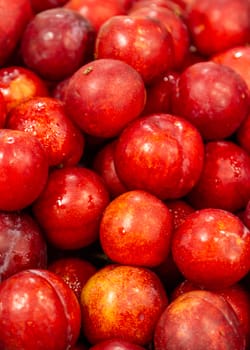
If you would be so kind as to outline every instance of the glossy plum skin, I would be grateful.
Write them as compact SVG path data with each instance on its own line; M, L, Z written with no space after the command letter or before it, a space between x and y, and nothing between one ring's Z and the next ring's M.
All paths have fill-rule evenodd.
M218 289L227 287L241 280L249 272L250 240L250 234L247 228L238 217L227 211L219 209L208 208L199 210L189 215L183 223L175 230L172 240L172 252L174 261L186 279L204 288L213 289Z
M15 274L1 283L0 288L0 324L1 328L0 339L0 346L2 349L27 350L35 349L40 350L45 349L52 350L64 350L75 344L80 334L80 325L81 319L80 306L74 293L60 277L46 270L40 269L30 269Z
M76 165L80 160L84 153L85 139L82 132L80 130L71 120L67 114L63 102L51 97L34 97L22 102L9 112L6 127L12 129L24 131L38 138L46 151L48 158L49 166L61 166L59 167Z
M200 134L194 126L184 119L180 117L168 114L150 114L132 122L123 131L118 138L115 153L115 165L118 176L128 189L141 189L149 192L155 195L161 199L175 199L183 196L188 193L198 180L203 166L204 147L202 139Z
M21 38L26 26L32 17L32 10L31 5L29 0L13 0L10 2L7 0L1 0L0 3L1 12L0 31L0 67L7 63L11 56L14 52L18 43Z
M48 266L48 270L53 272L60 276L68 285L72 289L80 302L80 298L81 292L83 287L87 281L97 270L95 266L91 263L86 260L77 257L71 256L73 257L63 257L55 260L51 262Z
M53 170L50 174L46 186L43 192L32 206L33 213L43 229L48 240L56 247L62 249L78 249L93 243L98 237L99 223L103 212L109 202L109 194L101 178L92 170L82 167L76 166Z
M220 289L212 292L222 296L232 307L238 318L241 324L243 332L246 338L247 350L250 344L250 296L248 291L243 284L237 283L226 288ZM188 281L189 280L185 280L179 284L171 294L171 301L175 300L176 298L185 293L195 290L200 290L201 288Z
M20 210L32 204L42 192L46 184L48 176L48 163L47 156L43 147L37 138L22 131L7 129L0 129L0 166L1 170L0 187L0 210L7 211L11 211Z
M142 346L147 344L152 340L154 327L159 317L165 308L168 302L166 293L158 277L152 271L145 268L123 265L117 265L111 264L97 271L87 282L83 288L81 296L82 322L83 332L89 342L94 345L102 341L114 338L118 338Z
M166 349L170 350L181 349L194 349L199 350L208 349L215 350L219 349L224 350L244 350L246 343L244 335L242 332L241 326L236 314L228 302L222 297L214 293L207 291L196 290L185 293L170 303L161 316L156 326L154 337L155 350Z
M190 44L190 40L188 28L186 24L182 18L173 11L169 9L165 8L159 6L153 7L149 5L133 11L131 10L129 13L130 16L146 16L154 19L160 21L171 35L173 40L173 48L174 54L173 65L173 69L177 70L181 68L184 62L189 49Z
M145 82L147 84L166 70L173 67L174 59L174 49L172 37L163 24L157 20L144 16L132 16L127 15L123 16L114 16L105 22L98 31L95 43L95 47L94 54L96 59L105 58L109 58L122 60L130 65L139 72Z
M250 89L250 74L249 70L250 58L250 47L246 45L242 45L244 46L237 46L221 52L212 56L211 59L214 62L218 63L223 64L232 68L244 78L247 84L249 89Z
M36 14L28 24L22 37L21 46L21 54L26 66L27 66L45 79L54 81L59 81L66 78L72 74L83 64L88 60L93 32L91 25L84 17L74 11L60 7L43 11Z
M117 136L128 123L138 117L145 105L146 91L143 80L137 71L126 63L119 60L109 59L97 59L81 67L70 79L66 87L65 100L66 109L69 115L84 132L95 137L108 138Z
M244 208L249 200L250 192L250 156L243 148L230 141L211 141L205 144L205 154L203 170L197 183L189 193L187 197L188 202L195 208L198 209L209 207L213 207L227 210L232 212L236 212Z
M0 70L0 90L4 97L6 104L6 108L7 112L24 100L37 96L48 96L49 92L48 88L45 82L35 73L31 70L26 67L18 66L10 66L6 67L2 67Z
M250 25L250 5L248 0L195 0L188 9L186 17L192 40L200 53L209 56L238 45L246 45L249 39Z
M181 74L175 85L172 100L172 107L173 113L184 117L196 126L205 140L209 140L224 139L232 135L237 129L246 117L249 109L249 92L248 87L244 79L236 72L231 68L211 61L195 63L186 68Z
M23 213L14 213L0 212L0 242L1 240L0 249L0 282L6 279L15 273L26 269L39 268L45 269L47 266L47 245L44 238L43 233L34 219L29 214Z
M104 212L101 220L99 237L103 249L107 256L113 261L117 263L138 266L151 267L156 266L163 262L167 256L170 250L170 244L173 228L172 217L166 205L156 197L145 191L134 190L126 192L119 196L109 203Z

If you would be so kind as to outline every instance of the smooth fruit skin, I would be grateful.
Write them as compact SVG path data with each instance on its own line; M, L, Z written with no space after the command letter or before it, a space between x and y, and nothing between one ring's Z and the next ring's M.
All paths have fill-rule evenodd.
M170 250L170 242L172 235L173 228L172 217L166 205L156 197L145 191L134 190L126 192L119 196L109 203L103 214L100 225L100 241L103 249L107 256L113 261L117 263L138 266L152 267L158 265L164 261Z
M27 213L19 212L15 213L0 212L0 282L6 279L15 273L26 269L37 268L47 268L47 247L42 230L32 216Z
M89 59L93 37L93 30L91 25L88 20L76 12L69 9L58 7L37 13L28 24L25 29L21 42L21 55L25 65L35 72L44 79L50 81L60 81L70 76Z
M101 26L105 21L114 16L119 15L123 15L126 13L125 6L122 1L112 0L107 0L104 2L101 0L69 0L64 7L78 12L84 17L88 19L93 27L96 34L98 32Z
M113 16L102 25L98 32L95 43L94 56L98 59L109 58L121 60L132 66L142 77L145 83L147 84L166 70L173 67L174 57L174 50L172 37L163 24L159 21L146 16L133 16L126 15L122 16Z
M37 269L22 271L10 277L0 284L0 349L25 350L64 350L73 346L76 342L80 333L80 321L81 317L79 304L75 295L60 277L46 270Z
M154 337L155 350L195 350L219 350L244 350L246 345L245 338L242 332L240 324L237 316L230 305L226 302L224 298L209 291L191 291L182 295L169 304L161 316L156 326Z
M250 47L247 45L243 45L241 46L237 46L221 52L212 56L211 59L214 62L218 63L223 64L232 68L233 69L242 76L245 80L250 90L250 74L249 70L250 58Z
M227 211L219 209L208 208L195 211L194 213L189 214L185 221L181 224L173 234L172 243L172 252L175 263L185 277L192 282L204 288L213 289L218 289L227 287L241 280L249 272L250 242L250 232L238 217Z
M82 326L83 332L87 339L93 345L105 340L116 338L131 342L138 345L147 345L152 339L155 325L157 321L167 304L167 296L159 278L150 270L140 267L136 267L124 265L117 265L111 264L97 271L87 282L83 288L81 296L82 320Z
M31 5L29 0L14 0L10 1L6 0L1 0L0 3L1 14L0 27L0 66L3 66L8 60L11 56L15 49L18 43L21 38L26 26L32 17L32 10Z
M174 199L182 197L188 193L198 180L202 170L204 153L204 145L200 134L196 128L186 120L180 117L169 114L160 114L152 114L139 118L128 125L118 137L115 152L115 165L118 176L129 190L138 189L147 191L161 199Z
M66 87L65 98L65 104L68 114L83 131L88 134L96 137L109 138L117 136L129 122L137 118L144 108L146 97L146 91L143 80L136 70L126 63L119 60L111 59L96 59L81 67L70 79Z
M215 140L228 138L234 133L246 117L249 109L249 92L248 87L243 77L231 68L211 61L206 61L194 64L188 67L182 72L177 80L172 97L172 110L174 114L184 117L192 123L198 129L205 140Z
M167 31L171 34L173 41L174 60L173 61L173 69L177 70L182 68L182 65L185 61L186 56L189 50L190 42L190 37L189 33L188 28L182 17L173 11L169 9L159 6L154 7L149 5L144 5L146 6L133 11L128 12L130 16L147 16L151 18L155 19L159 21L166 27Z
M86 246L94 242L98 237L99 225L101 216L109 201L109 194L100 176L91 170L80 166L76 166L53 170L50 174L46 186L43 192L32 206L32 210L38 222L44 230L46 236L50 243L54 246L61 249L78 249Z
M238 317L239 321L240 321L243 332L246 338L247 348L248 349L250 342L250 296L248 291L246 287L241 283L237 283L225 288L214 291L217 294L222 296L232 307ZM171 295L171 301L175 300L179 296L185 293L189 292L193 290L200 290L200 287L198 287L189 281L188 280L184 280L175 288Z
M23 131L7 129L0 129L0 167L1 171L0 182L0 210L7 211L11 211L20 210L25 208L33 203L41 193L46 184L48 176L48 159L45 151L39 140L34 136L28 134Z
M248 0L194 0L189 7L186 16L187 24L190 32L191 38L200 53L206 56L210 56L236 46L239 45L245 45L249 42L250 20L250 5Z
M187 197L188 202L196 209L208 208L209 207L218 208L230 211L234 213L246 207L250 194L250 156L244 149L235 143L230 141L221 141L210 141L205 144L205 150L204 165L199 179L193 188L189 193Z

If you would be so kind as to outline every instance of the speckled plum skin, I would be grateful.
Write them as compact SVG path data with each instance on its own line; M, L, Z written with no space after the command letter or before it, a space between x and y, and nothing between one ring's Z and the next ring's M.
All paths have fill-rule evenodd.
M20 103L9 112L6 127L12 129L24 131L38 138L45 150L48 158L49 167L60 167L76 165L80 160L84 152L85 139L81 131L72 121L67 114L63 102L51 97L33 97Z
M238 318L231 306L224 298L214 293L207 291L195 291L186 292L170 303L161 316L156 326L154 337L154 345L156 350L166 349L171 350L201 350L208 349L215 350L219 349L224 350L244 350L246 343L244 335Z
M101 244L104 251L111 260L117 263L138 266L152 267L158 265L164 261L170 250L170 242L172 237L173 225L171 213L168 208L161 200L147 192L138 190L128 191L117 197L109 203L104 212L101 220L99 234Z
M187 194L192 188L198 180L202 170L204 155L204 145L200 134L196 128L186 120L180 117L169 114L152 114L139 118L126 127L118 138L116 147L114 160L116 169L118 176L128 189L141 189L149 192L155 195L161 199L179 198Z
M150 270L140 267L136 267L125 265L117 265L111 264L101 269L89 279L83 288L81 296L82 322L83 332L90 343L94 345L102 341L114 338L122 339L138 345L146 345L152 340L155 325L158 319L165 308L168 302L166 293L159 278Z
M184 117L197 127L205 140L213 140L224 139L232 135L237 129L246 117L249 109L249 91L245 80L235 71L231 68L211 61L206 61L194 64L186 68L181 74L175 85L172 97L172 109L173 113Z
M42 350L46 349L51 350L64 350L74 345L79 337L81 316L79 303L74 293L60 277L46 270L35 269L20 272L10 277L1 283L0 288L0 345L1 349L26 350Z
M84 132L95 137L108 138L117 136L129 122L137 118L144 108L146 97L146 91L144 83L140 75L136 70L126 63L119 60L111 59L97 59L86 64L76 71L70 79L66 87L65 98L64 98L66 109L69 115Z
M24 100L37 96L49 96L49 90L47 85L45 81L43 80L32 70L22 66L11 65L0 68L0 90L4 97L6 103L6 107L7 113L14 107Z
M172 252L175 263L185 277L192 282L204 288L213 289L225 288L241 280L249 272L250 244L250 232L238 217L228 211L212 208L208 208L195 211L194 213L189 214L185 221L175 230L172 240Z
M48 270L53 272L60 276L69 286L74 292L80 301L81 292L83 287L87 281L97 270L95 266L87 260L77 257L72 254L72 256L59 258L51 262L48 266Z

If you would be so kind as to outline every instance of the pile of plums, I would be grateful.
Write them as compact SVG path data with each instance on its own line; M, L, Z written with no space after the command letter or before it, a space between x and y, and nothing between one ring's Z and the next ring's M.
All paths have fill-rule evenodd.
M250 0L0 0L0 350L250 350L250 43Z

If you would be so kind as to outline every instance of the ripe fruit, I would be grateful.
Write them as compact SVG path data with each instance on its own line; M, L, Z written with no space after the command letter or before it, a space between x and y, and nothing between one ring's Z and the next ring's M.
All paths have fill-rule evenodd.
M89 22L82 16L74 11L60 7L51 9L37 13L28 24L22 37L21 46L21 52L23 60L28 67L47 80L61 80L66 78L75 72L81 65L85 63L88 58L91 45L92 35L92 28Z
M82 320L83 333L89 342L94 345L102 341L114 338L120 339L140 345L146 345L152 340L154 328L157 321L167 304L167 296L163 287L159 279L152 271L145 268L122 265L115 265L111 264L99 270L90 278L82 289L81 298Z
M122 60L132 66L142 77L145 83L148 83L158 76L166 70L173 67L174 57L173 38L162 23L156 20L146 16L133 16L125 15L123 16L113 16L102 25L97 34L95 45L95 58L100 59L106 58Z
M48 176L48 159L45 151L39 140L34 136L23 131L7 129L0 129L0 166L1 170L0 185L0 210L7 211L14 211L23 209L30 205L36 200L43 190L46 184Z
M6 109L8 113L12 108L16 106L21 102L27 99L38 96L49 96L49 91L45 81L40 78L35 72L30 69L26 67L18 66L8 66L0 69L0 90L3 95L6 105Z
M172 217L166 205L156 197L147 192L138 190L125 192L110 202L103 213L100 225L100 232L99 236L102 247L106 255L113 261L117 263L138 266L152 267L160 264L165 260L170 250L170 243L173 228Z
M95 137L108 138L117 136L129 122L137 118L143 109L145 104L146 94L145 87L141 77L138 72L126 63L119 60L111 59L97 59L81 67L70 79L66 87L65 98L66 109L69 115L84 132Z
M7 0L1 0L0 3L1 14L0 29L0 67L7 63L11 56L14 52L18 44L21 39L26 26L32 17L32 10L31 5L29 0L12 0L11 2Z
M224 209L232 212L236 212L244 208L249 200L250 192L250 156L245 150L233 142L224 140L226 141L210 141L205 144L205 152L204 165L199 179L188 195L188 200L191 205L197 209L209 207Z
M250 5L248 0L194 0L188 8L187 15L187 22L194 45L198 48L199 52L207 56L209 56L238 45L246 45L249 39L250 23Z
M219 209L206 208L196 211L188 215L183 223L174 231L172 242L172 250L173 258L177 266L185 277L187 279L201 287L211 289L218 289L227 287L241 280L249 272L250 242L250 232L238 217L227 211Z
M154 344L156 350L166 349L170 350L181 349L194 349L199 350L208 349L215 350L219 349L238 350L244 350L246 342L240 323L233 309L224 298L214 293L206 291L192 291L182 295L169 304L161 316L156 326L154 337Z
M90 169L77 166L51 170L45 189L33 205L32 209L36 219L43 229L47 238L52 245L61 249L78 249L86 246L97 240L100 220L103 212L109 202L109 194L100 176Z
M20 103L9 112L8 119L6 125L7 128L24 131L36 137L42 144L47 154L49 166L72 166L78 164L84 152L85 139L78 127L76 127L67 114L63 102L51 97L33 97Z
M180 117L168 114L152 114L140 118L134 121L124 129L118 138L115 153L114 162L118 176L128 189L141 189L149 192L162 199L178 198L187 194L195 184L199 178L203 165L204 147L202 139L200 134L194 126L186 120Z
M181 74L175 85L172 101L172 109L174 113L183 117L190 121L201 133L205 140L225 139L234 133L246 117L249 109L249 92L248 87L244 79L232 69L217 63L209 61L194 64L185 69Z
M64 350L74 345L79 337L80 331L80 323L81 317L79 304L74 293L60 277L46 270L36 269L31 269L20 272L3 281L0 285L0 349L9 349L42 350L46 349L51 350Z

